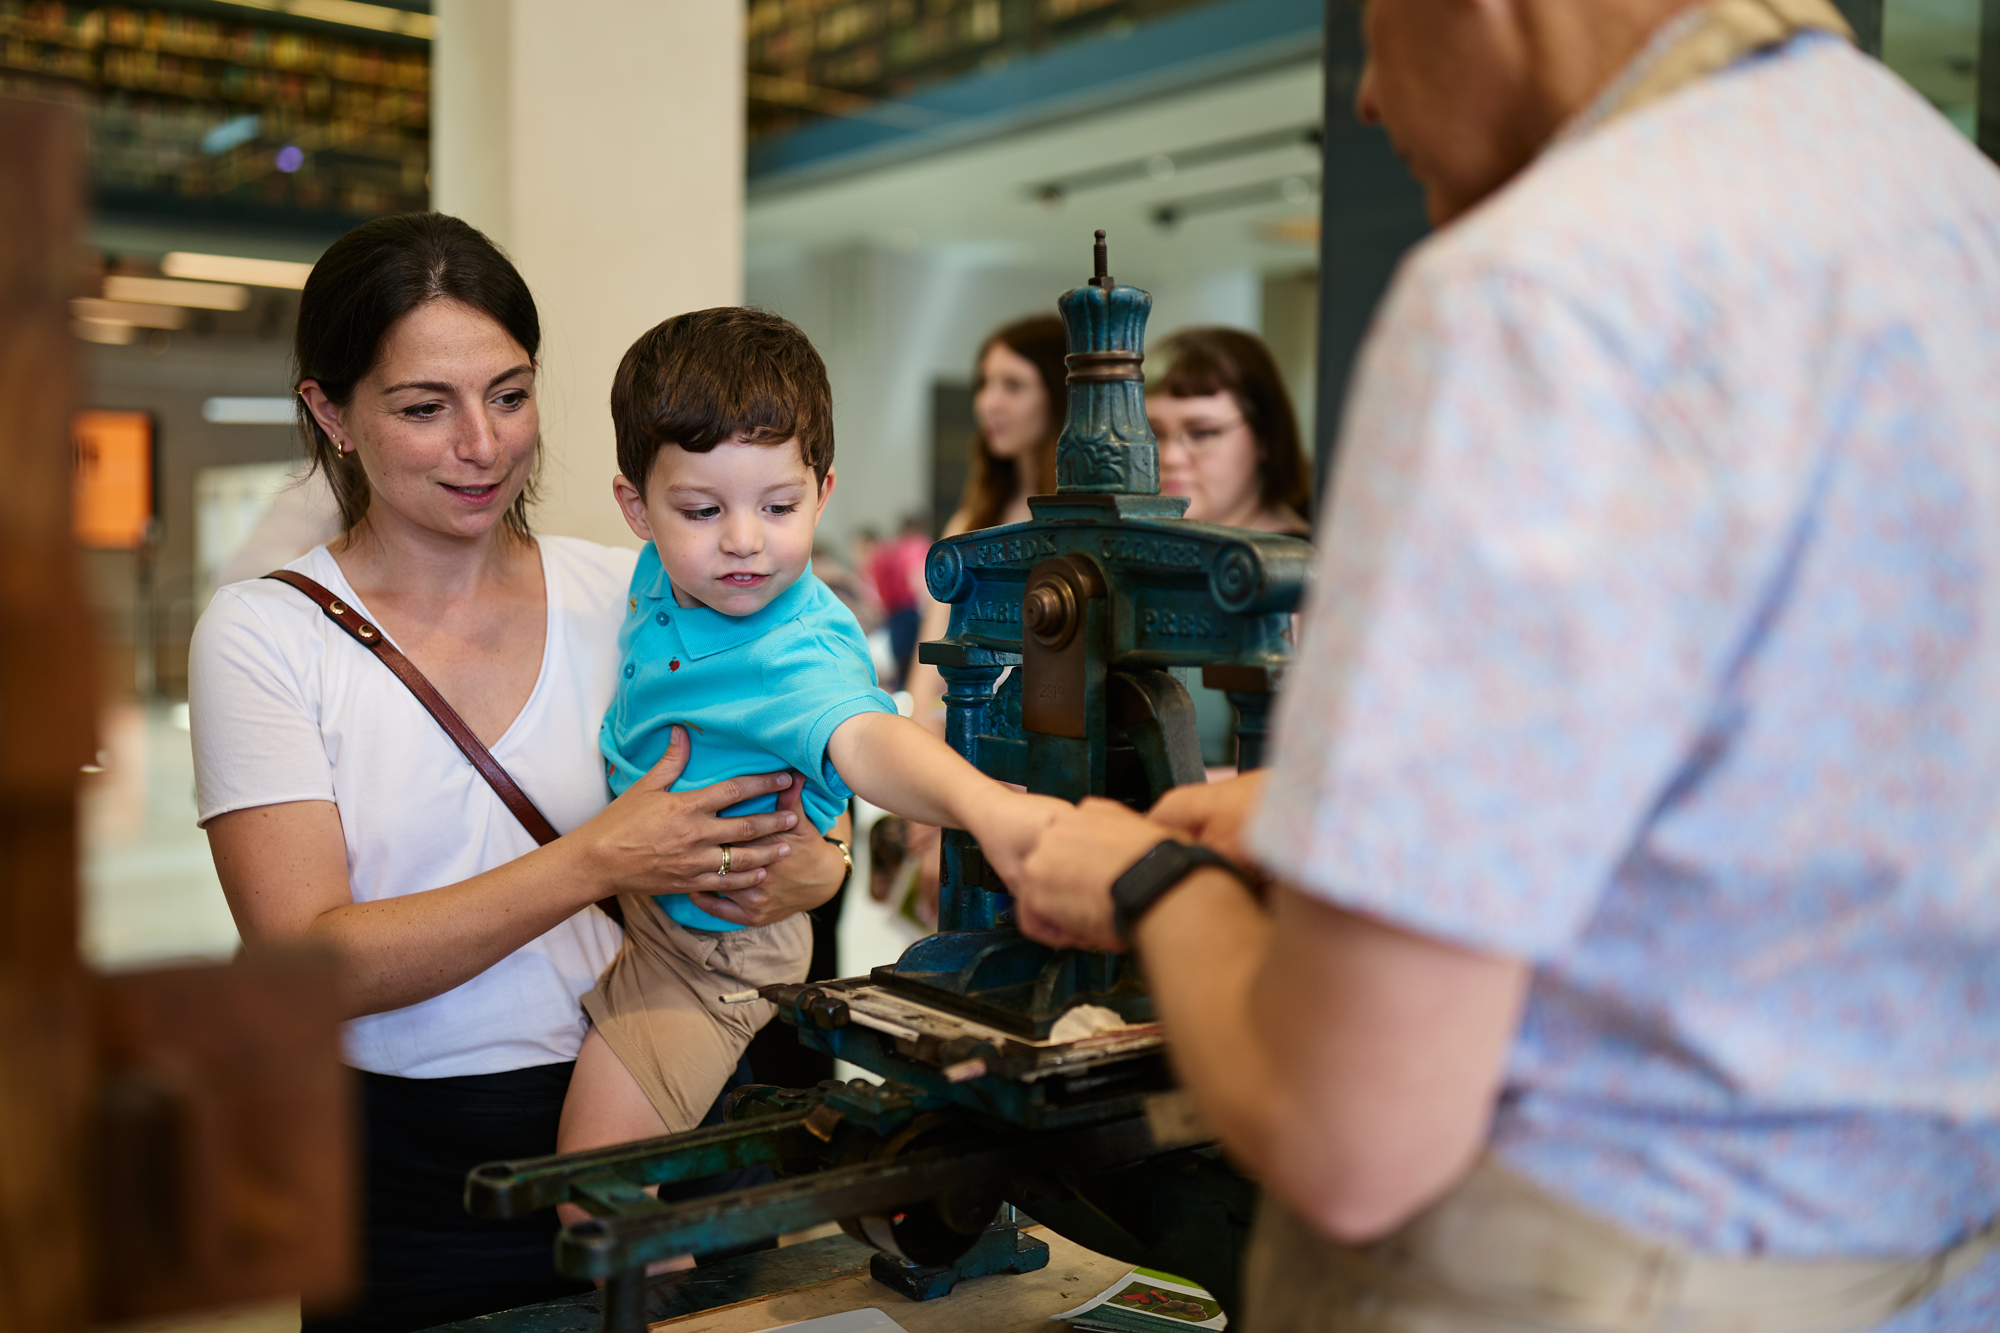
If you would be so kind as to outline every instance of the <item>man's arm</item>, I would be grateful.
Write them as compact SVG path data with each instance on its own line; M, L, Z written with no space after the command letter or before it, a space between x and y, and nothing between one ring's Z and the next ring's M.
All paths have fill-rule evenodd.
M1135 940L1182 1084L1230 1153L1310 1224L1330 1237L1353 1242L1386 1234L1462 1175L1483 1144L1530 973L1520 961L1466 951L1336 909L1278 885L1268 913L1232 875L1203 868L1167 894L1138 924ZM1172 832L1110 802L1091 801L1051 823L1014 886L1024 930L1050 942L1111 946L1109 884L1139 855Z

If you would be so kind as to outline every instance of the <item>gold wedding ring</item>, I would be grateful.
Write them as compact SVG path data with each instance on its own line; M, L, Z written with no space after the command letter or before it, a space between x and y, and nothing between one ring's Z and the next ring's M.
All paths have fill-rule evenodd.
M722 863L716 875L725 876L730 873L733 856L733 846L724 844L722 848Z

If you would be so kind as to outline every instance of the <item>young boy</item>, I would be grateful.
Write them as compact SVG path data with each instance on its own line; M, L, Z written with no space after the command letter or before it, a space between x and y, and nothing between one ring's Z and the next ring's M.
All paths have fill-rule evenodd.
M619 466L613 490L632 531L647 542L631 584L620 681L599 739L614 791L621 792L661 758L676 727L686 727L693 753L676 789L696 789L730 777L792 768L804 776L803 811L822 833L837 820L852 792L909 819L971 830L1003 875L1063 803L1014 791L986 777L923 728L901 716L876 683L867 643L853 617L810 571L814 531L835 485L830 391L821 359L801 331L779 317L748 309L718 308L674 317L642 336L627 353L614 380L612 402ZM627 945L582 1003L594 1024L581 1049L563 1118L560 1150L569 1151L689 1129L698 1124L756 1030L776 1012L767 1003L722 1006L720 994L805 978L811 936L804 916L746 929L702 911L687 895L623 896ZM726 813L773 808L771 796Z

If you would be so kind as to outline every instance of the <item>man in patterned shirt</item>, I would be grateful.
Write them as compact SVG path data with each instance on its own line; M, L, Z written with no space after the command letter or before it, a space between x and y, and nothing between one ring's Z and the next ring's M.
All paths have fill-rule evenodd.
M2000 1205L2000 175L1913 92L1856 51L1821 0L1369 0L1361 113L1381 121L1424 185L1438 231L1403 264L1359 363L1302 651L1280 704L1270 774L1172 794L1147 818L1095 801L1050 827L1016 890L1022 928L1050 942L1118 947L1112 906L1146 964L1181 1077L1221 1140L1268 1188L1246 1282L1254 1333L1296 1329L1989 1329L2000 1327L2000 1264L1986 1232ZM1273 879L1261 903L1232 876L1154 851L1168 835L1205 841Z

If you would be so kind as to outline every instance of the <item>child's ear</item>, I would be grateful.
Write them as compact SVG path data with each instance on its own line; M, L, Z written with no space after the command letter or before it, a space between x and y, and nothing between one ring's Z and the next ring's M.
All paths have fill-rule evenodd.
M643 541L652 542L654 538L646 513L645 499L641 491L621 474L614 477L612 485L615 500L631 531Z
M815 523L823 516L824 510L835 489L836 477L835 471L830 465L826 475L821 483L815 516Z

